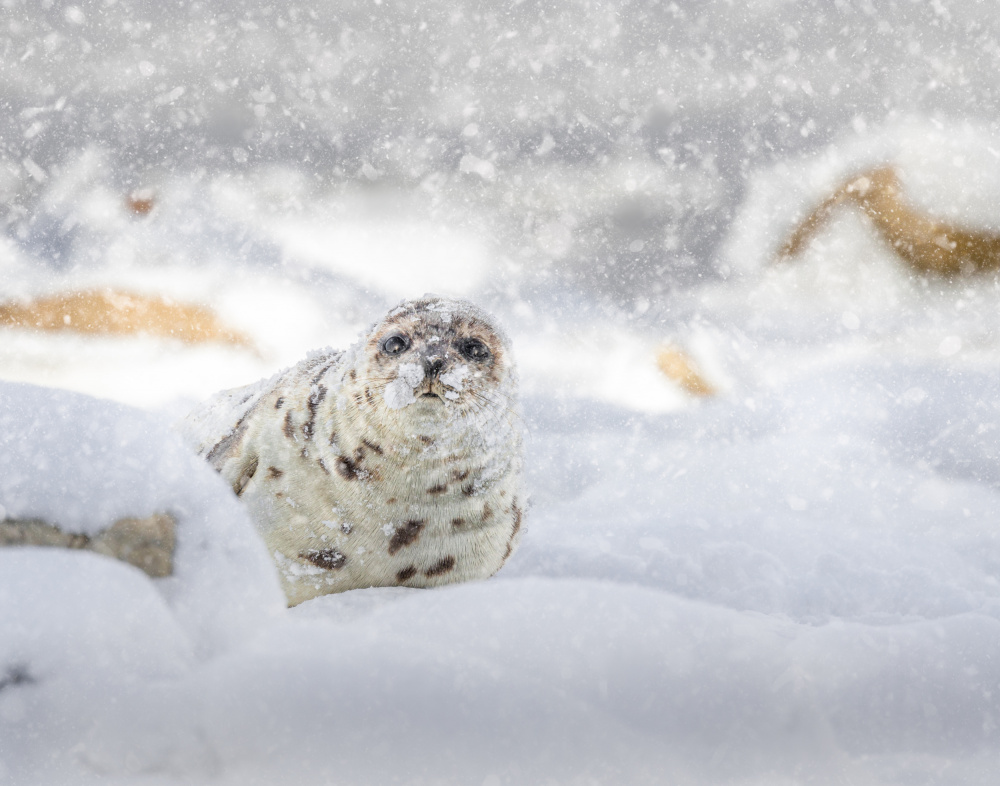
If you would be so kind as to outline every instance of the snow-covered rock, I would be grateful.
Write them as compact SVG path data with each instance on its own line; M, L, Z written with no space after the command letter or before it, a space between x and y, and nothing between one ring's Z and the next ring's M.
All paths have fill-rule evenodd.
M40 519L66 532L95 535L120 519L168 512L177 523L173 576L151 581L153 593L184 632L191 650L203 657L220 652L240 640L283 605L270 560L244 511L219 477L189 452L162 417L79 394L14 383L0 383L0 510L7 519ZM60 581L54 571L39 576L34 592L39 599L73 597L79 590L72 576ZM45 560L47 552L14 548L0 554L9 564L23 559ZM111 582L124 575L133 583L142 580L127 575L133 571L105 559ZM94 556L72 553L59 559L93 562ZM0 572L0 592L11 593L4 588L8 573ZM99 572L100 559L89 569Z

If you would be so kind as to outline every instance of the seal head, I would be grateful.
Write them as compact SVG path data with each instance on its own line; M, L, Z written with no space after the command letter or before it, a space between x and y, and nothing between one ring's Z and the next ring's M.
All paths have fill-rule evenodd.
M345 359L341 393L341 409L363 422L356 425L389 436L398 447L416 441L425 447L432 444L441 449L471 440L486 445L509 436L512 426L507 417L516 392L516 375L505 336L486 314L464 302L430 297L400 304L371 329L361 345ZM357 411L352 413L346 397L353 401Z

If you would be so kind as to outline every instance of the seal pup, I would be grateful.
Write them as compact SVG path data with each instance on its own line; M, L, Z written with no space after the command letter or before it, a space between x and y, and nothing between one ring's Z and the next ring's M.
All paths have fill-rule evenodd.
M786 260L798 254L828 220L836 207L843 204L856 206L870 219L878 232L900 258L918 272L954 277L994 270L1000 267L1000 234L963 228L946 223L915 210L904 198L898 176L892 167L883 166L849 179L800 223L778 252L778 261Z
M523 516L522 437L516 410L516 372L507 339L492 318L468 302L427 296L395 306L348 351L322 350L268 380L219 394L185 418L180 430L244 501L276 564L290 606L322 594L374 586L426 587L489 577L499 569L518 545Z

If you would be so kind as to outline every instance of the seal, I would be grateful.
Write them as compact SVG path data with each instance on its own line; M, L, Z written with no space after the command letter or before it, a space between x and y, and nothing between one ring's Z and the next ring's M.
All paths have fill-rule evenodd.
M488 577L498 571L519 544L524 506L522 486L522 437L516 402L516 371L507 340L493 319L470 303L430 296L396 305L347 352L322 350L268 380L219 394L191 413L179 427L188 440L244 500L277 565L289 606L326 593L376 586L427 587Z
M896 255L913 269L923 274L936 274L949 279L1000 269L1000 234L956 226L924 214L913 208L904 197L898 176L892 167L884 166L850 178L799 223L778 252L777 259L782 262L799 254L825 224L839 205L852 205L861 210Z

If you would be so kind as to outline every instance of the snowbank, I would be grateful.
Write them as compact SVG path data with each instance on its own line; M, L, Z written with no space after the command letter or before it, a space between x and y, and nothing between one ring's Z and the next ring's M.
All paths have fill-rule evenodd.
M1000 493L990 435L1000 417L988 394L1000 381L996 372L956 373L942 361L935 365L833 363L747 402L732 398L671 415L642 415L605 405L533 397L526 404L533 503L523 548L494 580L431 591L364 590L316 599L258 626L255 635L207 660L196 660L170 597L132 569L94 556L27 550L5 556L0 575L11 596L35 598L4 613L8 677L0 693L0 715L18 744L1 755L15 784L26 773L41 783L123 782L261 784L290 779L366 784L487 782L716 783L991 783L1000 760L1000 738L995 699L1000 673L994 654L1000 646L1000 542L994 526ZM37 404L43 393L25 387L21 395ZM23 737L26 720L43 735Z
M173 576L152 581L148 595L164 607L151 615L171 614L185 634L190 649L202 657L218 653L244 638L283 604L271 563L248 518L224 483L171 433L161 417L83 395L12 383L0 383L0 508L7 519L40 519L67 532L95 535L120 519L168 512L178 523ZM37 579L34 592L40 602L58 606L61 598L75 598L81 590L71 575L61 581L52 570ZM110 584L123 580L122 596L134 595L132 570L105 559ZM0 554L9 564L22 558L45 561L48 551L13 549ZM52 559L85 561L90 571L99 573L102 560L90 554L61 555L54 549ZM0 584L8 601L25 596L23 582L17 591L6 587L7 574L0 572ZM41 621L48 616L35 607L36 618ZM116 614L109 612L106 624L113 625Z

